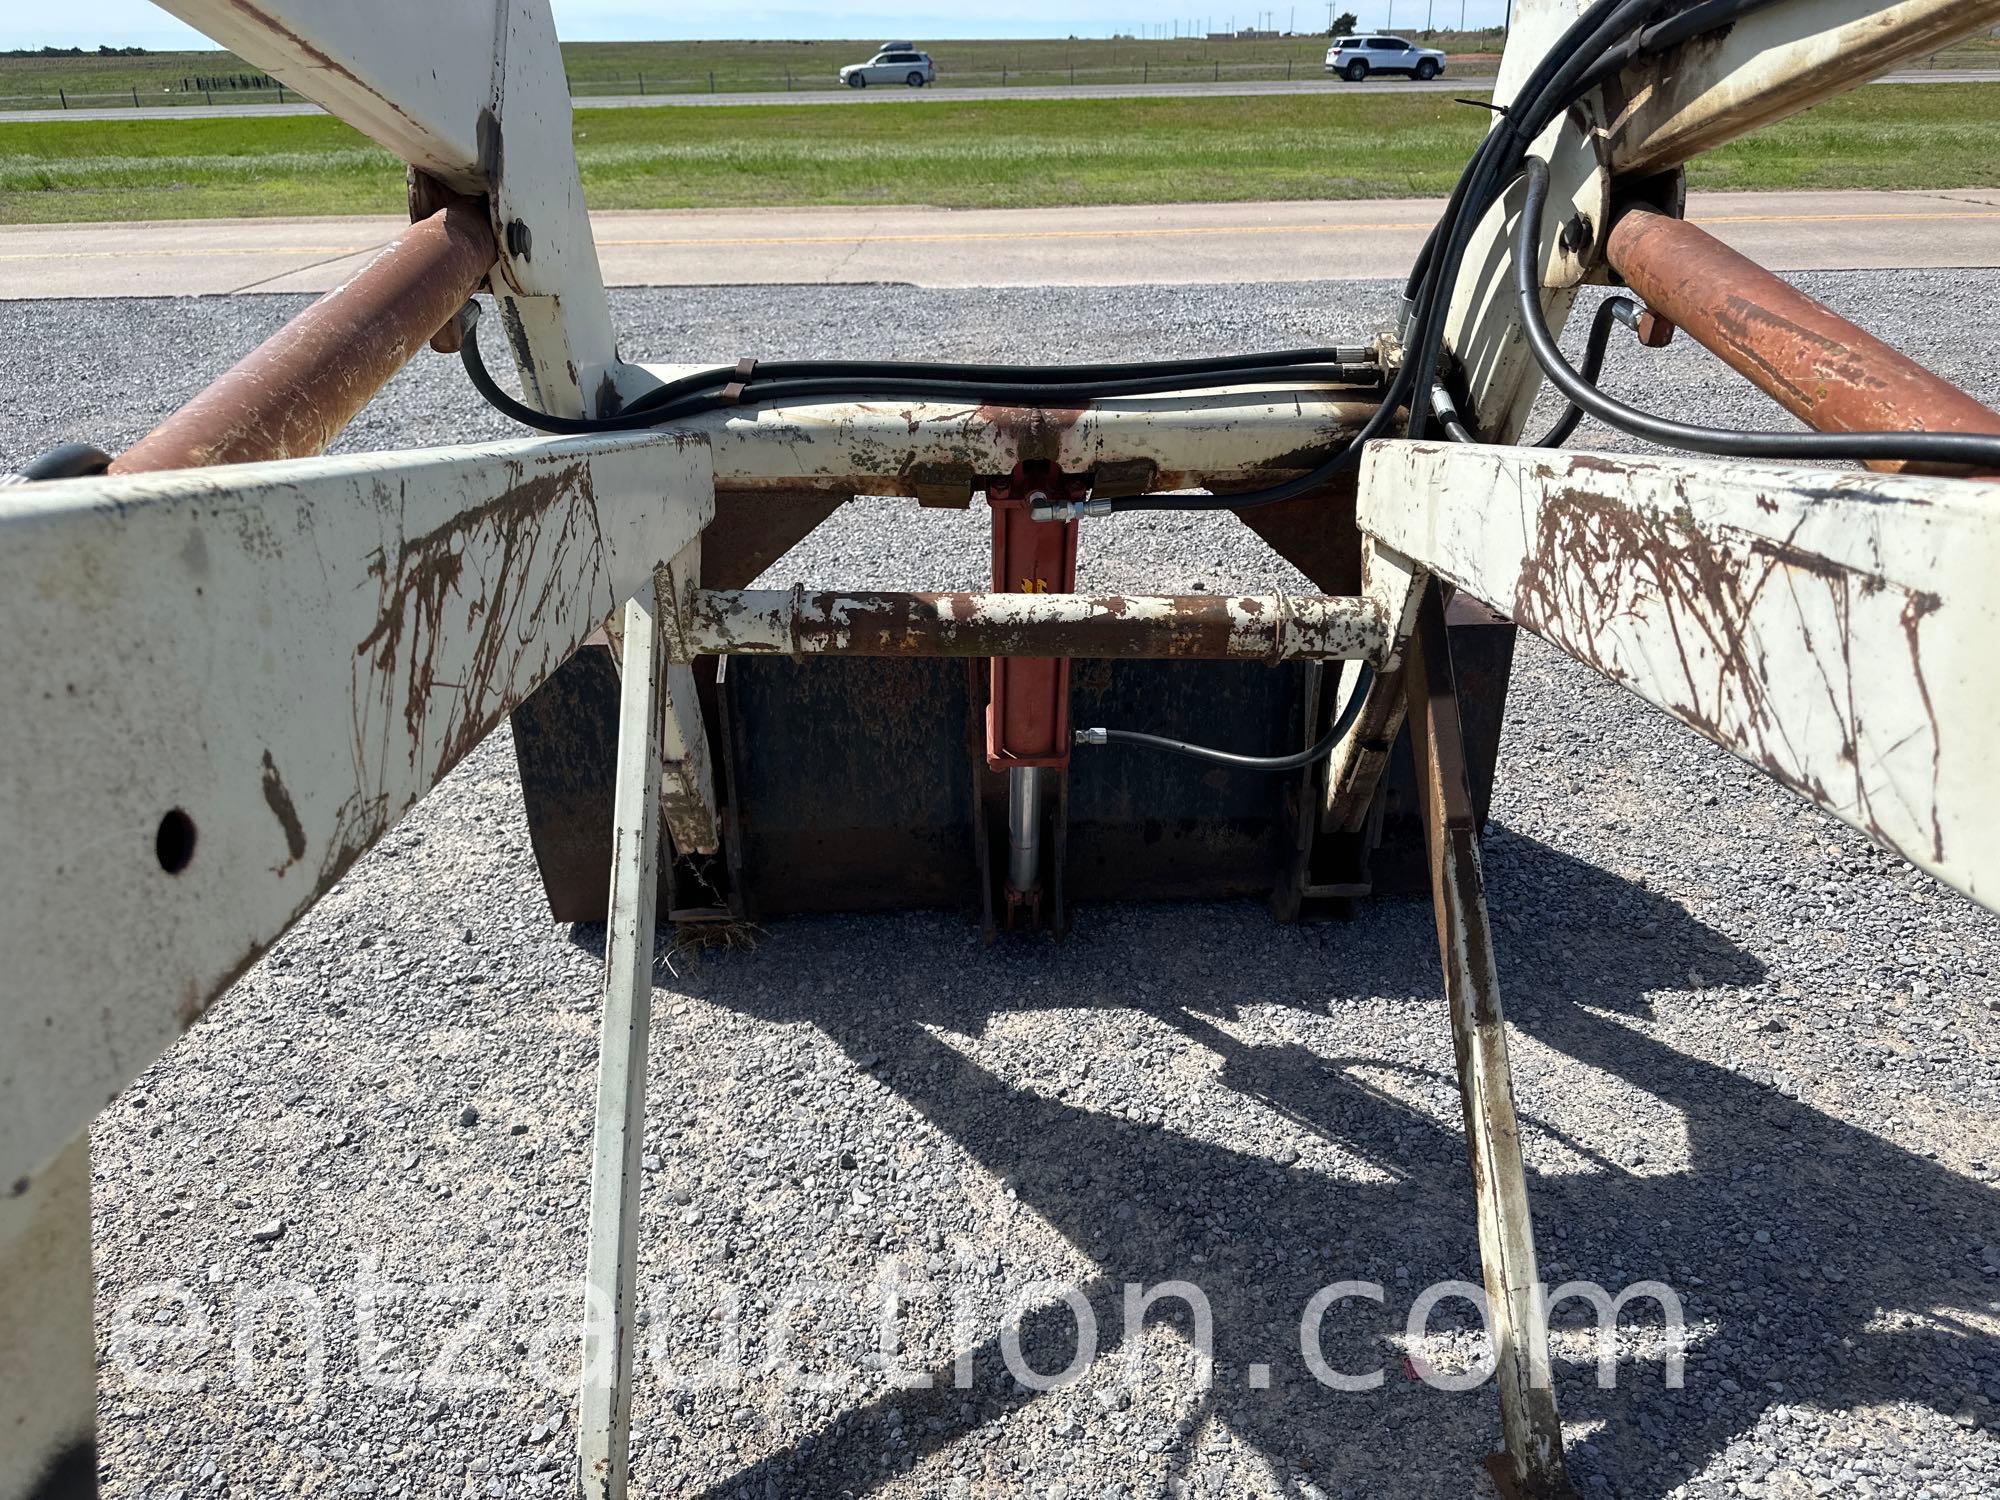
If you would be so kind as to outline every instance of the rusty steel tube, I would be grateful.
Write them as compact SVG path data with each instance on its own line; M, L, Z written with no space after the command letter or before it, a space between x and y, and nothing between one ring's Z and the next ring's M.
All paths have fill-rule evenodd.
M1654 311L1677 325L1809 425L1823 432L1921 431L2000 434L1999 414L1694 225L1649 209L1633 207L1618 219L1605 246L1609 262ZM1884 460L1870 466L1890 471L1931 466Z
M350 280L317 300L113 462L110 473L139 473L320 454L362 407L466 302L496 259L495 242L483 208L469 200L458 200L411 226Z
M790 655L1249 659L1363 659L1379 654L1387 639L1376 607L1362 598L1318 596L1101 596L1012 593L810 593L800 589L755 591L696 590L689 605L684 649L691 655L769 653Z

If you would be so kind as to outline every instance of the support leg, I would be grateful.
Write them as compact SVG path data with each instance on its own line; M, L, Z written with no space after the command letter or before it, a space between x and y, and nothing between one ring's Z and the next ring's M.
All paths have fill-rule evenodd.
M623 1500L627 1483L641 1148L644 1124L661 808L661 703L666 654L659 607L650 590L625 606L614 813L610 916L607 932L599 1081L593 1156L579 1441L579 1486L586 1500Z
M1477 1222L1505 1445L1492 1466L1502 1490L1543 1497L1569 1494L1558 1413L1550 1383L1546 1326L1540 1313L1539 1276L1513 1097L1507 1040L1495 970L1474 811L1465 767L1457 698L1439 584L1428 582L1405 665L1407 712L1423 810L1435 911L1477 1207Z
M0 1191L0 1500L91 1500L98 1494L95 1437L96 1395L88 1133L84 1133L20 1192Z

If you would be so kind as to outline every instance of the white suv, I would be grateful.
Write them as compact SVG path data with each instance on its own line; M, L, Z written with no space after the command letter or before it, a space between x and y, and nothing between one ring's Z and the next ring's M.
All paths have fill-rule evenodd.
M1325 69L1355 83L1364 79L1372 72L1401 73L1426 81L1440 75L1448 59L1442 50L1419 48L1402 38L1376 35L1339 38L1326 53Z
M867 63L844 66L838 72L839 81L851 87L862 88L871 83L904 83L911 87L922 87L935 81L935 69L928 54L909 49L885 49L880 51Z

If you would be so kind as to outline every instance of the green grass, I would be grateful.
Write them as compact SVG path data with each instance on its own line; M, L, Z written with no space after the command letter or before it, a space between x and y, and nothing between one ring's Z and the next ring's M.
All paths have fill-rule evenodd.
M1067 81L1073 68L1078 82L1192 81L1212 76L1219 62L1222 77L1284 76L1288 64L1300 78L1320 73L1327 41L1322 35L1271 40L1165 41L1093 39L917 41L937 62L940 86L991 86L1002 82L1040 84ZM562 50L573 92L585 95L645 92L708 91L755 91L835 87L838 66L868 59L880 38L840 41L730 41L565 43ZM74 105L111 106L138 101L147 105L205 103L204 96L181 86L198 75L261 75L261 70L222 50L114 58L0 57L0 110L56 107L59 88ZM1461 57L1498 53L1498 31L1439 32L1433 43ZM274 93L215 93L214 102L267 102Z
M816 106L580 111L574 132L588 200L596 208L654 208L907 203L959 207L1444 195L1484 126L1483 114L1438 95L1336 93L1281 97L942 102L899 108ZM347 127L326 117L0 123L0 223L401 211L401 166ZM1701 159L1690 174L1701 188L1981 187L2000 185L2000 85L1871 86Z
M936 60L942 88L1007 84L1111 83L1320 76L1327 39L1322 35L1251 41L1089 39L917 41ZM573 92L583 96L633 93L781 91L832 88L839 65L867 59L881 37L838 41L566 42L561 49ZM73 106L203 104L210 97L182 86L200 75L261 76L261 70L220 49L119 58L0 57L0 111L56 107L60 89ZM1401 33L1446 49L1460 73L1489 76L1503 38L1498 30L1424 32L1414 27ZM1911 66L2000 67L2000 37L1982 34ZM271 90L224 91L212 95L213 102L265 102L277 97Z

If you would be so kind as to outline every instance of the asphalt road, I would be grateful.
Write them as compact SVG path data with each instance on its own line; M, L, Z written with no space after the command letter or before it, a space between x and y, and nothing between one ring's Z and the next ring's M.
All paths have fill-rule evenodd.
M1058 98L1085 99L1263 96L1317 93L1331 89L1380 92L1449 92L1490 88L1492 76L1448 75L1428 82L1384 77L1356 85L1323 76L1290 80L1173 84L1125 84L911 89L884 85L862 89L828 88L810 91L576 96L571 101L575 108L664 107L709 107L739 105L869 104L890 102L957 101ZM177 119L210 117L287 116L323 113L317 105L302 103L1 111L0 122L105 119ZM1899 72L1872 81L1879 83L2000 82L2000 70L1937 69Z
M1440 200L1402 199L962 211L919 207L606 212L592 217L606 281L617 286L886 283L936 287L1227 284L1387 278L1403 275L1442 208ZM209 295L244 291L321 292L341 282L402 227L393 217L0 226L0 299ZM1738 249L1776 270L1983 267L2000 263L2000 189L1943 193L1885 192L1695 194L1690 215Z

